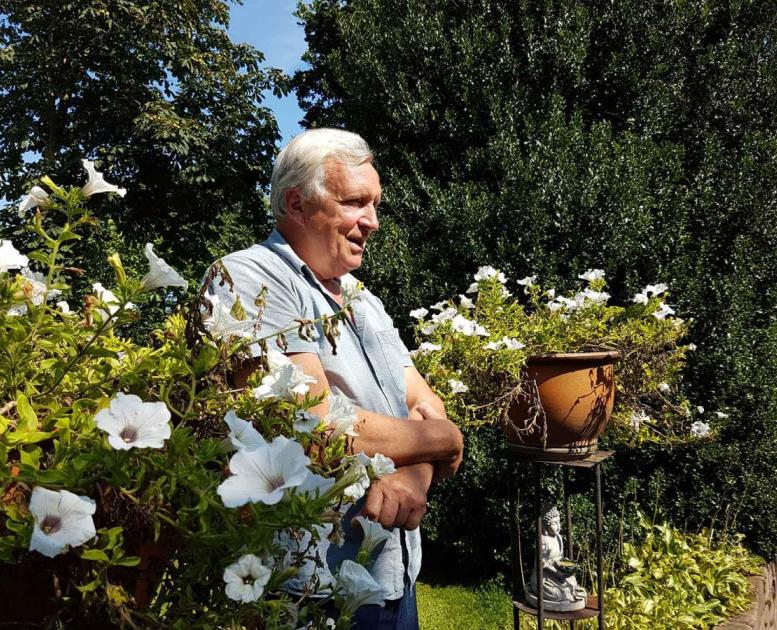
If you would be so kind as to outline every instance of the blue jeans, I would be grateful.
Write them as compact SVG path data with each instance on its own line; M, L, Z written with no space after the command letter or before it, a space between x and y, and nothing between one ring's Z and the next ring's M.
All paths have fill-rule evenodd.
M387 600L384 607L375 605L363 606L357 610L353 620L352 630L419 630L415 585L405 584L403 596L396 600Z

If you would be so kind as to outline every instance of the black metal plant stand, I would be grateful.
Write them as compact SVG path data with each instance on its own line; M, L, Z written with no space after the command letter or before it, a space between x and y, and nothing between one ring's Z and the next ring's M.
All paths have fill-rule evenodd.
M514 619L514 630L520 630L520 613L536 616L538 628L543 628L545 619L568 621L571 629L574 630L576 621L598 617L598 630L605 630L604 617L603 551L602 534L603 521L601 491L601 463L612 455L613 451L599 450L582 459L567 461L552 461L533 458L508 444L504 452L508 460L508 474L510 485L510 500L513 584L512 594ZM569 468L593 469L595 478L597 575L597 596L589 596L585 608L568 612L544 611L541 594L538 598L536 609L526 602L524 593L520 592L524 580L517 579L522 573L520 550L520 533L518 517L518 498L513 475L514 471L511 463L532 464L534 471L534 509L537 531L535 551L541 549L542 523L542 475L546 466L559 466L563 468L565 514L566 518L567 546L567 556L574 561L574 543L572 535L571 502L571 494L569 490ZM543 584L543 571L541 554L536 552L536 567L539 585Z

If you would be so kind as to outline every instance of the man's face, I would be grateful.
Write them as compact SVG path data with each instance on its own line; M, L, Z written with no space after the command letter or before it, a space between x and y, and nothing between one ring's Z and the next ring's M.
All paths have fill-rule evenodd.
M378 173L369 162L356 167L348 167L336 162L329 162L326 167L325 192L319 196L302 200L304 223L301 236L303 243L302 259L317 273L324 278L339 277L361 266L366 242L371 233L378 229L377 209L381 198L381 188Z

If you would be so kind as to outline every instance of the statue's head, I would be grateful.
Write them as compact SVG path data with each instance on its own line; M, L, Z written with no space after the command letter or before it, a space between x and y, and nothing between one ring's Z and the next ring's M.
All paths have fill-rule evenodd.
M555 505L544 514L542 520L544 528L550 535L556 535L560 533L561 529L561 518L560 513L557 507Z

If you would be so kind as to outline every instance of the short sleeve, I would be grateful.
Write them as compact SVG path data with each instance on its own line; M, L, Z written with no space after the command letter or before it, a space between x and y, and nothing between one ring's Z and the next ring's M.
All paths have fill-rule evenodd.
M263 338L277 333L287 328L295 326L295 319L311 318L311 314L307 312L301 295L295 289L293 281L284 262L268 252L266 256L254 258L237 254L229 255L219 261L228 274L232 285L218 273L206 275L206 279L213 276L207 287L207 294L216 296L230 308L239 300L247 318L256 319L260 312L256 300L263 300L264 304L260 317L261 325L256 336ZM306 352L319 353L319 343L300 338L296 328L285 333L287 344L286 353L295 353ZM253 356L259 356L261 352L258 344L252 344L251 349Z

